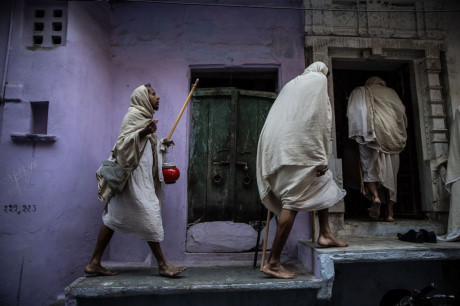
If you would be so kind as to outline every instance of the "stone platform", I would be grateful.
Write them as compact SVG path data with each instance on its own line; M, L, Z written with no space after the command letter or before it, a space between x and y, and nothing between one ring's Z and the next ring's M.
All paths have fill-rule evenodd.
M80 277L65 289L66 305L162 305L261 305L274 304L304 305L308 301L315 301L317 290L323 286L323 280L308 273L298 261L286 263L286 266L298 272L298 278L291 280L285 280L272 278L249 266L205 267L190 267L177 278L159 277L157 268L133 267L115 268L119 275L111 277Z
M381 266L392 262L396 264L412 262L416 263L448 261L458 263L460 259L460 242L416 243L404 242L392 237L344 237L351 244L345 248L323 248L309 241L300 241L298 248L298 259L283 264L288 268L298 272L298 278L291 280L276 279L267 276L249 264L234 266L215 265L190 267L177 278L166 278L158 276L158 268L146 267L107 266L120 273L113 277L80 277L65 289L66 305L162 305L213 305L224 306L229 305L250 306L265 305L327 305L332 296L336 268L342 264L359 264L355 267L368 263L374 263ZM354 275L346 273L351 277L344 281L352 284Z
M337 247L331 248L323 248L309 241L299 241L298 257L302 264L317 277L323 280L323 285L318 292L318 299L328 300L331 298L335 272L334 264L349 263L358 263L373 262L377 263L392 262L424 261L460 260L460 242L414 243L401 241L396 238L388 237L346 237L342 239L350 243L348 247L342 248Z

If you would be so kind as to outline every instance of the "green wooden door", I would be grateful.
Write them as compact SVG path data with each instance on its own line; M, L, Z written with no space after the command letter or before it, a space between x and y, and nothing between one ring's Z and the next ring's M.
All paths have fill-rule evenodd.
M217 89L197 89L192 100L192 119L188 179L188 223L219 221L250 222L260 219L260 207L255 172L258 137L262 128L269 110L276 97L274 93L240 90L233 88L221 88Z

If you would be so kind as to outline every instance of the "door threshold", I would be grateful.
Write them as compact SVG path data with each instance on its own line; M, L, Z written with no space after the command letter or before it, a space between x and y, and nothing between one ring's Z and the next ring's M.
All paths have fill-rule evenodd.
M432 220L408 219L397 219L393 222L389 222L377 220L368 220L345 219L341 228L337 230L337 234L342 237L390 237L394 237L399 233L404 233L412 229L417 231L421 229L435 232L436 235L442 235L446 234L447 226L447 222Z

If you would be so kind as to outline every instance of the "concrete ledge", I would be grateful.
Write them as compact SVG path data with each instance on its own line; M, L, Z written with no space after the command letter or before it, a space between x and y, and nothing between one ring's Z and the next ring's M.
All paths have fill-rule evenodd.
M55 142L57 137L53 135L37 134L11 134L11 140L16 143L53 143Z
M335 272L334 263L343 263L374 262L407 261L446 260L460 259L460 243L450 242L426 243L413 243L400 241L396 238L380 237L357 237L348 239L350 245L345 248L323 248L314 243L307 241L300 241L298 251L299 259L305 267L315 275L324 280L324 286L318 292L318 299L330 299L332 295L332 288Z
M209 292L220 293L246 291L264 291L302 289L312 289L316 290L322 287L322 280L306 272L298 261L285 264L298 272L298 278L291 280L276 279L266 276L257 269L253 270L251 266L241 267L191 267L176 278L159 277L157 268L147 268L135 267L115 269L120 275L109 277L81 277L65 288L66 305L78 305L78 299L99 298L111 298L115 297L165 295L189 293L205 293Z

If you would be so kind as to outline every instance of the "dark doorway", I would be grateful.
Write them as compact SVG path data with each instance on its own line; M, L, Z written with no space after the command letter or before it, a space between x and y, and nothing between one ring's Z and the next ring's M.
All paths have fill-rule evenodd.
M359 219L368 217L368 209L371 204L360 192L358 144L354 141L348 138L348 120L346 115L348 98L354 87L363 86L368 78L372 76L378 76L386 82L387 86L394 89L398 94L406 108L406 114L408 121L408 137L406 147L400 154L400 166L398 174L398 182L397 203L394 208L395 218L421 218L421 207L419 199L419 179L416 156L416 150L411 89L410 67L408 62L369 61L363 62L337 61L333 61L334 102L337 149L337 157L342 159L343 169L343 185L347 192L345 199L345 218ZM382 207L382 215L386 208Z

